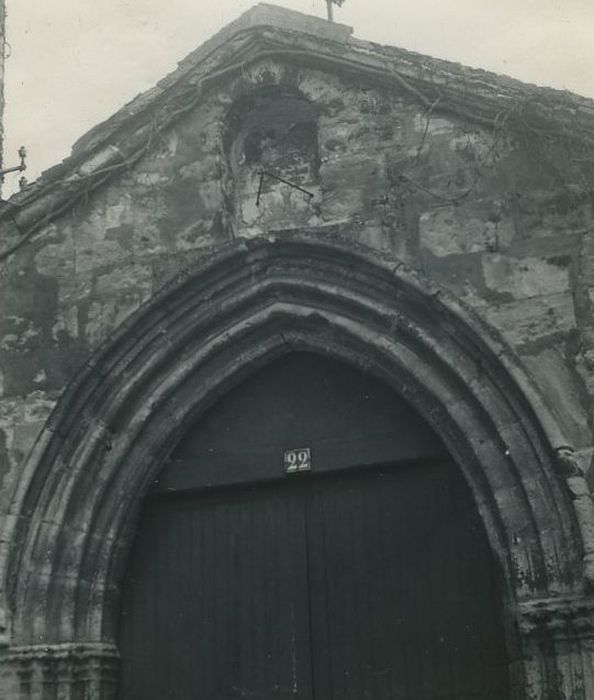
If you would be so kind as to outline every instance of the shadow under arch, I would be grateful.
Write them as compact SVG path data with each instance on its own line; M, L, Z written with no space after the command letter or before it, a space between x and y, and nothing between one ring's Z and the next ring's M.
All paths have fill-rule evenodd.
M469 483L491 543L503 569L509 610L529 609L527 624L519 611L515 623L533 660L520 663L518 687L530 677L544 689L558 673L534 657L536 653L555 656L554 644L531 646L543 601L569 600L572 611L584 596L584 513L574 507L565 483L554 469L554 449L565 442L513 356L493 333L448 295L395 260L357 245L325 239L317 235L288 234L276 240L243 240L224 245L181 274L124 324L90 360L83 374L66 390L28 460L12 510L15 523L6 579L11 613L13 659L53 659L88 655L98 669L114 664L119 581L144 492L187 426L240 380L275 357L296 349L325 354L365 369L403 395L440 436ZM89 671L89 682L101 687L93 697L112 697L110 681ZM579 643L572 652L584 664Z

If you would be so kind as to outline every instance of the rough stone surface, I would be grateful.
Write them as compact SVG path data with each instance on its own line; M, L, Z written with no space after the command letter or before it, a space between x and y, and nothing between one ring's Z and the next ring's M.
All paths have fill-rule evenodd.
M548 146L511 131L481 129L464 117L429 110L409 95L310 67L298 67L267 59L251 64L240 78L224 81L160 137L136 166L88 195L88 200L55 220L1 265L0 374L4 399L28 401L40 390L60 393L86 359L132 313L183 266L184 256L234 237L252 237L295 227L341 226L341 236L392 254L457 294L504 337L531 368L541 353L567 343L580 355L567 351L563 374L572 387L557 387L574 400L569 411L584 442L590 441L582 427L591 425L592 387L594 252L590 230L594 230L593 210L569 160L563 177L564 160L547 170ZM312 193L312 197L277 179L265 178L258 199L259 171L264 165L283 179ZM291 132L291 115L284 106L289 97L301 111L298 127ZM242 99L243 122L229 118Z

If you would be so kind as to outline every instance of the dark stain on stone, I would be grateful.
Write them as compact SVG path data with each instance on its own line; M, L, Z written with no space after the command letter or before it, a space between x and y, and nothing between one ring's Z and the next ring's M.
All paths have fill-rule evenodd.
M552 256L547 258L547 262L551 264L555 265L559 267L567 267L571 264L572 260L571 255L559 255L557 256Z
M176 178L167 189L166 201L167 205L167 214L158 221L159 229L165 239L170 240L174 232L196 223L204 218L204 211L198 189L199 182L193 179Z
M336 117L341 111L345 109L345 103L343 99L336 97L328 102L324 105L322 111L324 115L332 117Z
M132 252L133 246L133 241L134 227L130 224L123 224L119 226L110 228L106 230L105 237L108 240L113 240L119 243L123 250L128 252Z

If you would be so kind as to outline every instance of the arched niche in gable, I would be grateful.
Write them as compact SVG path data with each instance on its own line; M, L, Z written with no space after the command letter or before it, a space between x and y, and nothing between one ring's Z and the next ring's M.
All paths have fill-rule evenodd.
M277 85L263 87L237 100L229 110L225 127L225 150L232 182L234 219L238 232L252 235L276 229L313 225L318 221L319 181L318 112L317 107L295 90Z

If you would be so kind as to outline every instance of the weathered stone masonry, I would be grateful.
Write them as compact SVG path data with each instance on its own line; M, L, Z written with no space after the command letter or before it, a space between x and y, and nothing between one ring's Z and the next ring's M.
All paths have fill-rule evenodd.
M72 156L4 205L0 215L0 385L0 552L1 562L0 621L5 697L111 697L116 665L113 622L119 554L102 548L105 542L124 550L133 533L133 517L150 471L171 448L182 424L236 376L278 349L279 333L294 344L345 357L399 386L439 432L472 483L495 548L506 566L515 698L594 698L593 644L594 520L590 493L594 344L593 154L594 108L592 101L351 38L350 29L261 4L180 63L179 69L75 144ZM183 374L197 393L187 397L178 380ZM159 426L159 442L147 436L148 425Z

